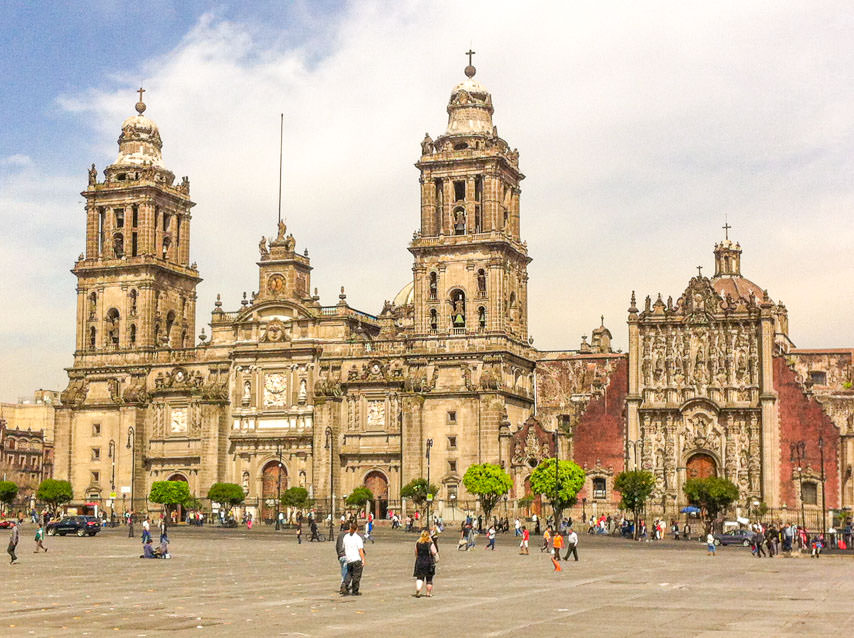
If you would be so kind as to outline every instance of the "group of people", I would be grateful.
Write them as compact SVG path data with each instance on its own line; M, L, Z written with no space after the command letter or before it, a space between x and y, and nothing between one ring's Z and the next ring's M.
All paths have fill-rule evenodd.
M167 520L162 514L158 524L160 535L159 542L159 546L154 547L151 532L151 519L147 516L142 522L142 535L143 554L139 556L145 559L172 559L168 546L169 544ZM133 536L133 526L132 519L129 520L129 536Z

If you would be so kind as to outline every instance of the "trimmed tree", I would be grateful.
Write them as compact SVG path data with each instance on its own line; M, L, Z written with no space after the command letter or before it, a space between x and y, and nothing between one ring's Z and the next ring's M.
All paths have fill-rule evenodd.
M511 477L502 467L496 464L483 463L469 466L463 478L463 484L467 491L477 496L486 519L488 519L495 506L504 495L512 488L513 484Z
M208 492L208 498L213 502L218 503L226 508L226 514L230 513L231 509L245 500L245 493L240 485L232 483L217 482L212 485Z
M409 499L420 509L427 500L428 494L436 494L439 490L438 486L431 484L428 486L427 480L423 478L417 478L410 481L401 488L401 497Z
M283 506L296 508L299 509L305 509L309 504L309 494L307 489L302 487L290 487L281 496L280 501Z
M361 508L365 506L367 502L373 500L374 496L370 489L365 486L359 486L352 491L348 496L345 502L349 506Z
M712 521L716 519L719 513L725 510L739 498L739 489L731 480L719 477L688 479L683 486L683 490L691 504L699 508L708 533Z
M155 481L152 484L148 499L152 502L163 505L167 516L171 513L172 507L186 503L190 498L189 487L187 483L183 481Z
M36 495L37 500L49 504L54 511L61 504L72 500L73 494L70 482L64 480L48 479L44 479L40 484L37 490Z
M13 481L0 481L0 503L4 504L7 508L11 506L18 494L18 487Z
M619 508L631 511L634 517L634 535L637 539L639 515L655 486L655 476L648 471L638 470L619 472L614 481L614 489L620 493L622 498Z
M556 524L560 521L563 510L573 505L577 502L576 496L584 484L586 475L583 469L574 462L561 459L555 469L556 458L549 458L540 462L535 469L530 478L530 485L533 493L540 494L551 500Z

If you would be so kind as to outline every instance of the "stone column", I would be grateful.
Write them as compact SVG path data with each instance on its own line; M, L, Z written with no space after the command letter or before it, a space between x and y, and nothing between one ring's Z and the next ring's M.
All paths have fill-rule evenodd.
M773 306L770 301L765 300L760 304L761 314L760 358L762 372L760 382L761 386L760 391L762 447L762 499L770 508L778 507L781 502L779 489L780 449L779 422L777 417L776 396L773 387L774 318L771 313Z
M435 224L435 211L436 207L435 196L436 185L432 178L422 178L419 181L421 188L421 232L422 236L432 236L437 234L438 229Z

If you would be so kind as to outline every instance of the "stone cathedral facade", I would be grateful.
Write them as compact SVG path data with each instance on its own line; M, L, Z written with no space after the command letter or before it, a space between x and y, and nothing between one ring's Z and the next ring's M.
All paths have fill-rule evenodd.
M501 463L515 478L509 507L529 491L528 477L542 459L556 455L577 460L588 472L582 503L612 512L619 497L613 491L613 476L624 468L645 467L657 476L656 502L670 511L682 504L681 485L689 477L719 473L740 485L745 503L758 498L775 507L798 501L787 454L791 441L822 435L827 453L823 490L834 506L852 502L852 350L798 352L788 340L787 309L740 274L741 248L727 238L717 245L715 277L695 276L678 300L648 299L640 310L633 295L628 314L629 353L615 353L604 321L579 348L557 352L536 351L528 338L528 247L522 238L519 153L496 133L491 96L470 66L448 100L448 129L435 139L425 134L419 159L420 225L408 246L413 258L412 280L375 315L350 307L343 287L336 304L323 305L311 285L312 262L285 225L259 242L257 293L226 309L218 296L206 328L195 327L198 270L190 257L192 203L188 177L178 181L162 160L160 130L146 115L141 91L136 114L122 123L118 158L99 176L93 164L85 192L85 250L74 265L78 296L74 361L55 423L56 476L71 480L76 498L142 510L153 480L183 480L200 499L217 480L242 484L250 511L269 520L277 492L293 485L306 487L322 509L362 484L373 490L377 514L398 503L401 485L423 476L440 486L437 506L450 517L471 501L461 482L467 466L482 462ZM800 471L818 482L816 464Z

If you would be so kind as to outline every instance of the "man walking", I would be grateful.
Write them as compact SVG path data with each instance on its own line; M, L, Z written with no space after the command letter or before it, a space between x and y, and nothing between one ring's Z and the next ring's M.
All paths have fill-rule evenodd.
M315 517L311 517L309 521L310 533L310 537L309 542L314 542L312 541L320 542L317 524L314 518Z
M487 538L488 542L484 549L490 549L494 551L495 549L496 530L494 525L490 525L487 531Z
M10 556L10 565L15 563L17 561L16 548L19 541L19 531L18 526L15 522L11 523L9 543L7 548L7 552Z
M355 520L350 522L349 531L343 538L343 545L347 567L347 573L344 582L342 583L340 593L344 595L350 594L356 596L361 595L359 590L365 559L364 543L362 537L357 534L357 524Z
M566 542L566 553L564 557L564 561L568 561L571 553L577 563L578 559L579 561L577 551L578 535L571 526L568 530L568 534Z
M339 563L341 575L341 581L339 587L343 595L347 592L344 589L344 583L346 579L348 569L344 545L344 539L348 532L345 530L340 530L336 540L336 551Z
M150 520L147 515L142 524L142 540L143 544L151 540L150 525Z

